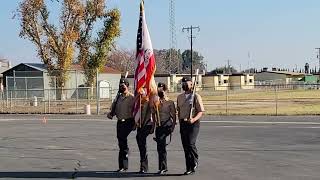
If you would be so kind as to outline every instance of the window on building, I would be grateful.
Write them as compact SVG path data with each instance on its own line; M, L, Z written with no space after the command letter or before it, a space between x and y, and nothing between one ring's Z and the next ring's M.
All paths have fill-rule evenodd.
M252 83L253 81L253 79L249 79L249 83Z
M228 84L228 80L224 80L225 85L227 82Z
M221 85L221 81L217 82L220 84L218 85Z

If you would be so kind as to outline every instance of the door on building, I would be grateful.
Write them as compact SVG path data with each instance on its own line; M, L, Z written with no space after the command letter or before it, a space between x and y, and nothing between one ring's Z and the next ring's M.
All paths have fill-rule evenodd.
M100 81L99 84L99 92L100 98L106 98L104 99L111 98L110 89L110 84L109 82L104 80L105 81Z

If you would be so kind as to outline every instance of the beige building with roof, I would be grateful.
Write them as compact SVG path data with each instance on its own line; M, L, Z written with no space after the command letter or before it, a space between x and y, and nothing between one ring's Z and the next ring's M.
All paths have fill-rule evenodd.
M218 74L216 75L206 75L202 78L203 80L203 88L206 90L210 89L215 90L227 90L229 86L229 74Z
M221 91L222 90L226 90L245 89L253 89L254 87L254 76L251 74L246 74L241 73L237 74L222 74L210 75L206 75L202 77L202 84L204 89L209 90L209 89Z
M240 73L242 74L233 74L229 76L229 82L230 88L231 90L244 89L254 89L254 83L255 79L253 74L244 74Z
M285 71L263 71L255 74L255 81L259 84L263 84L267 83L272 84L289 84L293 82L301 80L305 75L304 73L291 72Z
M156 74L154 75L155 79L156 84L157 83L161 82L166 84L167 85L170 92L178 92L182 91L181 85L181 81L183 77L188 76L190 76L190 74ZM197 90L201 90L200 89L202 86L202 74L199 74L197 77ZM131 90L133 90L134 82L134 75L128 75L127 79L128 79L130 86ZM193 75L193 78L195 78L195 75Z

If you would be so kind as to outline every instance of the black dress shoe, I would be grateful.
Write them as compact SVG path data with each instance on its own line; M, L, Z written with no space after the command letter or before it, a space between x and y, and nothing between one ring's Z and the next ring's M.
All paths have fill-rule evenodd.
M147 172L147 171L142 169L138 172L141 174L143 174Z
M187 171L183 174L186 175L191 175L195 173L195 171L194 170L191 170Z
M159 169L158 174L164 174L169 170L165 169L164 170L160 170Z
M128 170L125 168L121 168L116 171L117 172L121 173L122 172L126 172Z

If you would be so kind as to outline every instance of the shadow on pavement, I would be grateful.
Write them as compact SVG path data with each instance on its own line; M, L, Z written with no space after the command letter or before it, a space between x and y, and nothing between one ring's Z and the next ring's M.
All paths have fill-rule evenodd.
M184 174L168 174L170 173L164 174L150 173L140 174L136 172L132 172L118 173L114 171L50 171L46 172L44 171L40 172L34 171L19 171L15 172L0 172L0 178L51 178L70 179L81 178L85 177L92 178L126 178L147 177L151 177L172 176L181 176Z

